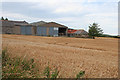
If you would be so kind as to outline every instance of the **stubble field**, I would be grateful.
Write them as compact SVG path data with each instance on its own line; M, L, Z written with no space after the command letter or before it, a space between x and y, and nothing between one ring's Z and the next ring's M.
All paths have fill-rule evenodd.
M43 71L48 64L48 61L50 66L53 69L57 67L59 71L59 77L66 78L74 78L78 72L82 70L85 71L85 78L116 78L118 75L118 39L112 38L102 38L90 39L76 38L58 37L48 37L34 36L16 35L8 35L4 34L3 36L2 34L2 46L3 48L7 47L8 49L8 50L13 57L16 56L17 56L28 59L33 58L34 58L37 65L38 68L39 66L40 73L43 72Z

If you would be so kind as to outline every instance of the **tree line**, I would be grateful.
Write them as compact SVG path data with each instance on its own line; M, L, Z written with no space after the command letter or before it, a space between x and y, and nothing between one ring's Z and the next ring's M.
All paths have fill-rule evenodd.
M8 20L8 18L5 18L5 19L2 17L1 16L1 20Z

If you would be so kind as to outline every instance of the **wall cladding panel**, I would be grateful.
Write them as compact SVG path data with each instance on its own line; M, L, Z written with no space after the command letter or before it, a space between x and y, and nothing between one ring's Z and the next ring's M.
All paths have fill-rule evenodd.
M26 28L25 26L26 34L27 35L32 35L32 27L31 26L27 26Z
M49 27L49 35L52 36L54 35L54 27Z
M25 26L21 26L21 34L24 35L26 34L25 29L26 31Z
M32 26L21 26L21 34L24 35L32 35Z
M37 27L37 35L43 36L47 36L47 27Z

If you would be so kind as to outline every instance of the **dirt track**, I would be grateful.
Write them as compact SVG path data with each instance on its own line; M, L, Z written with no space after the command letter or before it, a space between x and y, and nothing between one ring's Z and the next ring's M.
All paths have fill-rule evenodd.
M12 53L13 56L17 55L18 56L29 58L34 58L36 63L39 67L41 72L43 72L44 68L46 67L48 62L49 62L51 68L53 68L57 67L60 72L58 77L67 78L67 77L71 78L75 77L77 73L81 70L85 70L85 74L86 73L84 77L87 78L110 78L117 77L118 75L118 39L110 38L102 38L90 39L74 38L56 37L48 37L32 36L14 35L3 35L3 48L7 46L9 50L8 51Z

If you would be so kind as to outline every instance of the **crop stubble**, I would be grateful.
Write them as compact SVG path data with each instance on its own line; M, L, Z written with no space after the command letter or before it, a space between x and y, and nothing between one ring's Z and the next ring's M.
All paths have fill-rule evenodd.
M27 59L34 58L37 65L38 65L40 72L43 72L44 68L48 65L48 61L49 63L51 68L54 69L56 66L60 72L59 75L59 77L66 78L71 78L75 77L77 73L81 70L85 70L86 73L84 77L87 78L116 78L118 75L118 39L112 38L104 38L88 39L76 38L58 37L48 37L34 36L16 35L8 35L4 34L2 37L2 44L4 49L7 45L7 47L12 56L26 57Z

